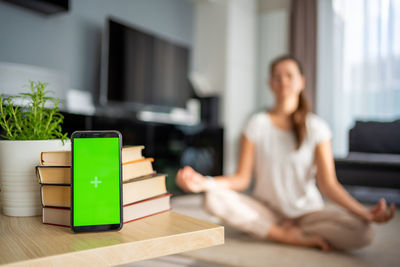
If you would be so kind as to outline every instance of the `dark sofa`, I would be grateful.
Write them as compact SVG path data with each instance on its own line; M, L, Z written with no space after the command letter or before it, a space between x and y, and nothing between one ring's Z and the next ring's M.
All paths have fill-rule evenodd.
M345 185L350 185L374 187L382 187L387 188L400 189L400 119L392 122L357 121L354 127L350 130L349 137L349 152L347 158L335 158L337 176L340 182Z

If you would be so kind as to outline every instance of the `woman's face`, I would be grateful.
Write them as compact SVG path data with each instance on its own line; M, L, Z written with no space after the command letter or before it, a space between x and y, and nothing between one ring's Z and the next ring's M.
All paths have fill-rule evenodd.
M270 79L269 84L276 98L281 99L292 97L297 97L305 87L305 77L301 74L299 69L297 65L294 61L289 59L290 60L285 60L280 62L276 64L271 75Z

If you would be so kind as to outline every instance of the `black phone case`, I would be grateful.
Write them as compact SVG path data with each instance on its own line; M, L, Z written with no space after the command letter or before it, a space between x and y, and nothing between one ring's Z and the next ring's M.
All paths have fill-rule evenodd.
M117 231L122 229L123 223L123 212L122 179L122 157L121 153L122 147L122 136L120 132L113 130L108 131L76 131L72 133L71 138L71 157L72 155L71 164L71 223L71 227L72 231L76 233L87 232L110 231ZM73 150L75 138L105 138L109 137L119 137L119 160L120 178L119 176L120 184L120 224L93 225L85 226L74 226L73 222L74 208L74 203L73 199L74 193L74 168L73 164L74 158L74 150Z

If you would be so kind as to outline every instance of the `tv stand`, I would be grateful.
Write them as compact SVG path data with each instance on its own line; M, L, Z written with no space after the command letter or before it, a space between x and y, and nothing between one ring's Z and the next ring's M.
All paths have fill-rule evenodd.
M167 187L170 193L179 194L183 193L175 184L175 177L177 170L185 165L189 165L198 171L204 174L213 176L222 174L223 166L223 128L219 126L210 126L206 124L190 125L175 123L137 120L137 113L131 112L121 112L121 110L111 110L99 109L96 113L92 115L75 114L63 112L64 118L63 131L68 133L69 137L73 131L80 130L118 130L123 134L123 145L144 145L145 148L143 152L144 156L154 158L154 169L158 172L168 174L167 183Z
M146 111L146 110L138 112L137 115L137 119L144 122L164 123L168 124L181 125L187 125L194 126L198 124L198 118L195 117L188 113L183 109L179 109L175 108L168 112Z

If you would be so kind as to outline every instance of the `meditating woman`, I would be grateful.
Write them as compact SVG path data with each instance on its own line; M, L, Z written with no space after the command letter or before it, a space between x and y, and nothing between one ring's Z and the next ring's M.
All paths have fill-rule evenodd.
M395 208L393 204L388 208L383 198L372 209L368 209L352 198L337 180L331 148L331 133L328 126L321 118L310 112L308 103L304 96L305 80L299 61L290 56L284 56L277 59L271 64L269 84L275 97L275 104L272 109L255 114L250 118L244 129L241 142L241 149L237 171L232 175L220 176L212 178L203 176L187 166L177 172L177 183L184 190L190 192L205 192L205 207L210 212L232 226L257 237L298 246L317 247L327 251L333 248L343 250L356 249L366 246L372 241L374 234L371 222L384 223L393 217ZM329 209L325 207L321 194L345 209ZM235 191L244 191L249 187L254 169L255 181L252 197Z

